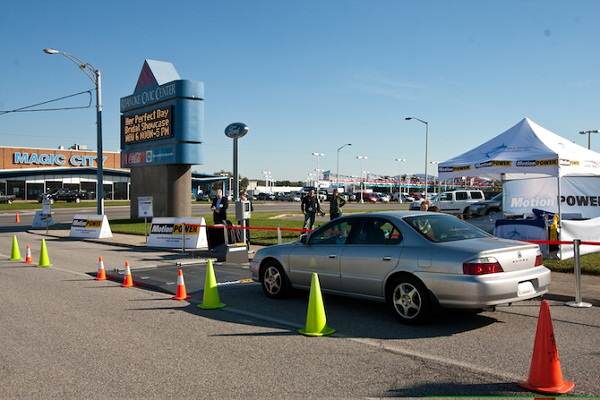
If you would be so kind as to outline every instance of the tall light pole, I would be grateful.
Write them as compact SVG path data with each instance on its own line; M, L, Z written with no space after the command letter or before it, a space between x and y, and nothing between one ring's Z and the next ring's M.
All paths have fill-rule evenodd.
M428 122L418 118L414 117L406 117L405 120L411 120L413 119L418 121L424 124L426 129L425 132L425 163L424 161L425 167L425 199L427 199L427 195L428 173Z
M349 146L353 146L352 145L351 143L348 143L341 146L337 149L336 166L336 183L338 184L337 186L339 187L339 154L342 149Z
M398 202L401 202L402 191L401 190L401 171L399 171L398 180L398 188L399 192L398 195ZM406 162L406 159L404 158L396 158L393 160L401 164Z
M317 192L320 187L320 179L319 160L320 158L325 156L325 154L324 153L314 152L312 154L316 159L316 164L317 184L314 186L316 186Z
M272 179L271 172L272 171L268 171L264 170L266 171L262 171L265 179L265 184L269 190L269 193L272 193L272 189L269 184L271 182L272 185L271 177Z
M587 148L590 149L591 149L591 133L600 133L600 131L598 130L588 130L584 131L581 131L578 133L583 135L587 134L588 144Z
M366 160L369 158L365 155L359 155L355 158L359 160L361 168L361 184L362 190L361 188L360 202L364 204L364 193L365 183L363 179L364 169L364 160Z
M429 164L430 164L434 167L434 171L435 169L437 164L439 164L439 161L430 161ZM434 192L435 194L435 176L432 176L433 193ZM439 190L438 191L439 193Z
M104 199L103 176L103 156L102 133L102 107L101 84L101 74L100 70L72 55L62 51L50 48L44 48L43 50L45 54L54 55L59 54L76 64L83 73L95 84L96 96L96 110L97 138L97 157L96 161L97 167L97 215L104 215Z

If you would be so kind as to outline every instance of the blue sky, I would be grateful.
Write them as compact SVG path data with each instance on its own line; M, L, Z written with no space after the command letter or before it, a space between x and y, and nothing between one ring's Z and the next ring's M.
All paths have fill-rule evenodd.
M241 174L261 178L263 169L272 170L274 179L304 178L315 165L311 152L325 152L321 168L335 168L337 146L348 142L354 145L341 151L341 173L360 174L358 153L369 156L364 168L374 173L423 172L424 126L402 118L411 114L430 121L430 160L444 161L500 133L526 115L545 127L580 144L587 143L577 130L600 128L598 108L600 88L599 1L560 2L556 1L414 1L99 1L23 1L6 3L0 16L0 111L87 89L91 82L64 58L42 54L41 48L53 47L70 52L101 69L104 75L104 148L119 150L119 98L131 94L145 58L172 61L183 78L205 82L205 164L194 169L205 172L231 168L231 142L222 132L229 122L244 121L252 130L241 142ZM95 147L94 109L74 111L12 114L0 117L0 144L51 147L80 143ZM600 135L592 138L592 149L600 151ZM408 159L402 167L392 160L397 157ZM87 103L83 98L63 105Z

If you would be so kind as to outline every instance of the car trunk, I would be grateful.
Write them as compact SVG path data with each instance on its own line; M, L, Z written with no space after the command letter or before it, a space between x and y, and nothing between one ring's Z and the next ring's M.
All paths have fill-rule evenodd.
M498 261L505 272L523 270L535 267L536 256L540 254L538 245L511 240L489 237L491 238L481 238L442 243L442 245L451 247L456 250L462 250L466 252L472 253L473 258L493 257Z

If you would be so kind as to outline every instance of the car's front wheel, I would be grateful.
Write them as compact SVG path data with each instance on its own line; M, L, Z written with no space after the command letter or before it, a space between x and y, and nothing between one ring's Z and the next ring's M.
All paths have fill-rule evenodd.
M289 293L289 286L287 278L283 269L276 261L267 261L262 270L261 282L263 290L267 297L274 298L283 298Z
M432 310L431 300L427 288L418 280L408 275L404 275L395 279L389 287L388 298L389 305L395 315L402 323L411 324L420 324L428 321L431 316Z

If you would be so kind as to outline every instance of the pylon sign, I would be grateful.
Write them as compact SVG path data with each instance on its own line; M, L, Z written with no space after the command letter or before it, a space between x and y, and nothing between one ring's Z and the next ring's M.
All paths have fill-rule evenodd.
M202 164L201 150L203 123L203 111L204 87L202 82L181 79L172 63L153 60L145 60L133 94L120 99L121 121L121 166L125 168L152 165L178 164L193 165Z

